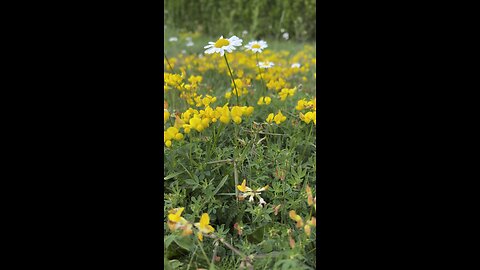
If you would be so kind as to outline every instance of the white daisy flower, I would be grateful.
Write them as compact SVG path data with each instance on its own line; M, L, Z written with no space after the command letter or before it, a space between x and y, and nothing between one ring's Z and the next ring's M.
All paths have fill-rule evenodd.
M173 37L169 38L169 41L172 42L177 42L178 40L178 38L176 37Z
M301 64L300 66L300 63L293 63L291 66L291 68L300 68Z
M208 54L219 53L222 57L226 51L230 53L238 47L242 45L242 39L240 39L236 36L232 36L232 37L228 39L224 39L222 35L216 42L209 42L209 45L205 46L205 53Z
M274 63L272 62L265 61L267 62L259 62L258 66L261 68L270 68L274 66Z
M187 48L188 47L194 46L194 42L190 40L186 43Z
M261 53L263 49L267 48L268 47L267 42L266 42L262 40L258 41L252 41L248 43L245 47L248 50L250 50L255 53Z
M290 33L286 32L281 36L286 40L290 39L289 38L289 34Z

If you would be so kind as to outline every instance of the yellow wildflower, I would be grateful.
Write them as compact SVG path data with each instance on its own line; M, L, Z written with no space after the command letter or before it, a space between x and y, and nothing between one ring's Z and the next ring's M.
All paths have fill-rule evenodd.
M184 211L184 207L180 207L182 208L176 208L170 211L170 215L169 213L168 218L170 221L176 222L178 222L180 221L182 212Z
M199 233L197 235L200 241L204 240L203 239L203 237L202 233L204 233L206 234L214 232L215 229L210 225L209 226L210 220L208 213L203 213L200 219L200 221L199 223L195 223L195 226L199 229Z
M280 110L277 114L276 116L275 114L274 121L277 123L275 124L279 124L285 121L286 119L286 118L281 112Z
M266 122L271 123L272 122L274 118L274 114L272 113L270 113L267 118L266 121Z

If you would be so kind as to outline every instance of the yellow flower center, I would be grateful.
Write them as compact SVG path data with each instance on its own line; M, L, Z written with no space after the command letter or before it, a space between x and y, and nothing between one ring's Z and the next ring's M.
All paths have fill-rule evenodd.
M260 45L259 44L256 44L252 45L252 48L258 48L256 49L260 48Z
M215 47L217 48L221 48L225 46L227 46L231 43L226 39L221 38L215 43Z

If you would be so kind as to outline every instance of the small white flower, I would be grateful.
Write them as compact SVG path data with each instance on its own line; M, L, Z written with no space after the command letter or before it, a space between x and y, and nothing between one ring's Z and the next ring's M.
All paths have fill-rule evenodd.
M274 63L272 62L265 61L267 62L259 62L258 66L261 68L270 68L274 66Z
M222 35L216 42L209 42L209 45L205 46L205 53L208 54L219 53L222 57L226 51L230 53L238 47L242 45L242 39L240 39L236 36L232 36L232 37L228 39L224 39Z
M193 43L190 39L186 44L187 48L188 47L194 46L194 41Z
M265 205L266 205L266 201L261 197L259 197L260 199L259 204L262 208L264 204Z
M255 53L261 53L263 49L267 48L268 46L267 42L266 42L262 40L258 41L252 41L248 43L245 47L248 50L250 50Z
M289 34L290 33L286 32L281 36L286 40L290 39L289 38Z
M181 52L182 54L186 54L186 50L182 50Z
M291 68L300 68L301 64L300 66L300 63L295 63L291 65Z
M250 194L249 202L253 202L254 200L254 194L252 194L251 196Z
M242 33L242 37L244 37L248 34L247 30L244 30Z
M177 42L178 40L178 38L176 37L173 37L169 38L169 41L172 42Z

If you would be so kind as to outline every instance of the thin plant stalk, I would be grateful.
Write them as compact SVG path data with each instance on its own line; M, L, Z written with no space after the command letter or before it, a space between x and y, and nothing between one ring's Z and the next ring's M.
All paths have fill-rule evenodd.
M206 260L210 267L212 267L212 266L209 259L204 250L201 242L195 237L196 238L199 245L198 245L200 248Z
M164 56L166 60L168 65L173 73L174 73L174 71L166 55L166 53L164 50Z
M224 54L224 56L228 69L230 73L231 78L234 85L235 90L236 94L237 107L238 105L239 107L239 100L238 91L235 81L233 77L233 75L228 62L226 54Z

